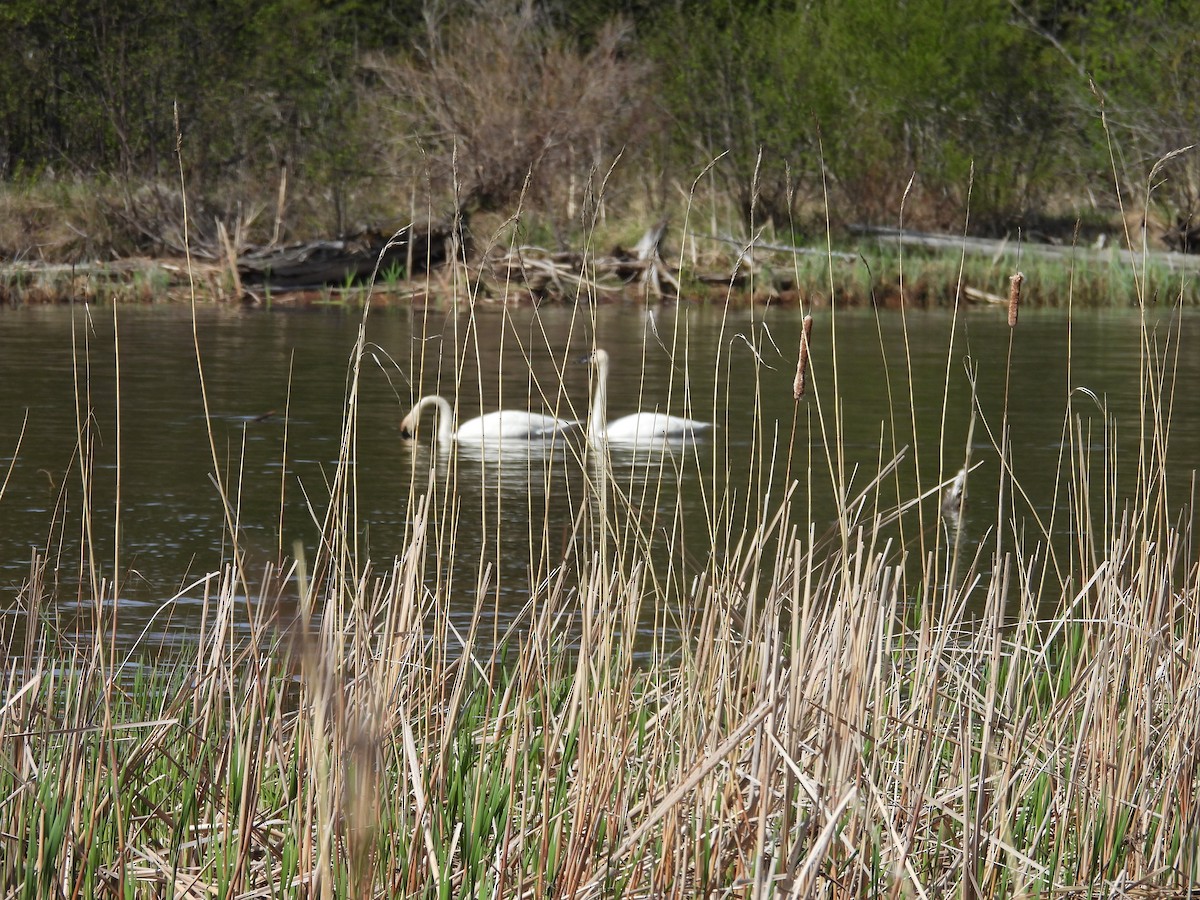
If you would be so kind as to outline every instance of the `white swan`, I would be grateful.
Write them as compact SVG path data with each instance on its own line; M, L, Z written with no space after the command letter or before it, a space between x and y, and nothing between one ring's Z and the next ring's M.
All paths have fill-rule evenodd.
M643 446L685 441L712 427L711 423L660 413L638 412L607 423L606 402L609 356L605 350L596 349L587 357L597 372L587 427L587 440L595 448L606 443Z
M542 414L517 410L500 410L463 422L456 430L454 426L454 412L449 402L441 396L427 395L419 399L400 424L400 434L404 439L414 438L423 412L431 407L436 410L437 422L435 440L445 448L452 442L476 444L531 442L551 439L574 427L579 423Z

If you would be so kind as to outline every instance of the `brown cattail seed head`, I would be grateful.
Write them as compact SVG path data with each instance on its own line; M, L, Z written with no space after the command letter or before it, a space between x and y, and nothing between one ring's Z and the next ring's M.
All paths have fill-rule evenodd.
M806 378L809 359L809 347L813 321L811 315L806 315L803 320L798 362L794 384L794 399L799 400L804 396L806 388Z
M1008 323L1011 328L1016 326L1018 319L1018 312L1020 301L1021 288L1024 278L1023 273L1018 272L1010 277L1010 285L1008 315Z

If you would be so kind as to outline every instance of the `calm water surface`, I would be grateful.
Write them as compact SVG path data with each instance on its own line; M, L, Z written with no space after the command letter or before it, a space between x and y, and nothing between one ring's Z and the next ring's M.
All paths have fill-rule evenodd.
M415 495L430 492L439 499L435 520L458 522L452 559L439 561L461 586L463 616L470 611L480 560L493 561L500 619L522 607L531 581L572 542L571 526L587 496L584 465L570 452L545 460L462 452L454 459L429 448L430 416L417 443L402 442L397 425L416 397L427 392L458 399L463 417L504 405L586 418L590 373L575 361L595 342L612 354L609 415L659 408L718 422L714 435L662 468L614 451L612 476L644 519L657 512L659 532L703 554L728 527L710 516L714 492L727 497L725 521L740 523L775 505L787 477L801 478L794 509L827 527L834 508L825 454L840 443L847 470L861 486L894 446L907 447L906 466L919 465L923 487L953 474L962 464L970 406L969 369L976 371L980 407L997 433L1007 390L1014 468L1039 514L1050 513L1068 393L1074 411L1100 431L1099 399L1122 430L1117 452L1131 462L1136 452L1140 337L1136 312L1023 312L1013 345L1002 311L970 310L954 321L949 312L908 312L853 311L815 313L813 384L822 404L793 404L791 388L801 319L795 311L619 305L593 309L373 310L366 323L368 350L361 374L356 472L362 552L385 568L404 547ZM0 308L0 479L12 469L0 501L0 611L14 621L34 553L50 557L57 617L69 622L78 599L84 508L90 505L94 556L103 575L118 578L123 638L137 638L162 600L185 591L168 627L149 626L151 636L186 641L200 599L185 587L231 558L224 513L218 494L189 309L166 306L138 308ZM252 573L290 553L295 540L314 552L339 448L351 357L362 316L358 311L207 308L195 322L217 461ZM1175 501L1185 503L1200 455L1200 314L1184 313L1181 321L1162 317L1156 339L1179 347L1170 451ZM994 489L973 489L964 535L978 541L997 521ZM983 424L974 431L975 485L995 484L999 465ZM842 417L840 441L833 441L834 346ZM945 405L946 451L938 452Z

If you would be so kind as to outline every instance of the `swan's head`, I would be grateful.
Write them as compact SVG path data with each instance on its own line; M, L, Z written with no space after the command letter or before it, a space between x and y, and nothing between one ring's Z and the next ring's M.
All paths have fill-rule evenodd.
M416 437L417 426L419 422L419 417L410 412L401 422L399 429L401 438L405 440L414 440Z
M608 362L609 357L608 352L602 349L596 349L582 356L579 362L587 363L598 367L605 366Z

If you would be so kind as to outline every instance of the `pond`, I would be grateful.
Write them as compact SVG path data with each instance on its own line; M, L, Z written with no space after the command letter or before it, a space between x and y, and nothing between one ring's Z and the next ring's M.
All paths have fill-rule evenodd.
M993 540L997 524L1040 520L1066 542L1072 528L1061 483L1065 410L1072 410L1102 450L1105 413L1118 424L1117 462L1130 476L1136 463L1143 336L1137 312L1024 311L1015 333L995 308L936 311L815 310L810 398L797 404L791 395L802 318L794 309L628 304L589 307L378 308L365 319L366 346L359 379L354 475L361 557L386 570L408 541L417 497L429 494L439 538L432 570L455 580L465 618L473 609L480 564L489 564L498 625L522 608L532 579L543 579L585 536L574 527L594 491L596 458L575 444L535 454L444 453L430 446L433 418L427 414L416 442L402 440L398 424L418 395L437 392L458 403L462 419L503 406L587 418L590 368L577 360L595 344L612 355L608 405L611 416L655 408L717 423L711 434L667 456L611 452L610 485L646 540L699 567L778 507L794 479L793 521L812 521L818 533L834 525L838 484L853 495L896 453L903 461L880 495L895 502L932 490L930 528L937 528L938 485L962 467L969 432L974 469L961 536L967 543ZM79 629L90 600L83 560L119 585L118 640L187 641L201 589L189 586L231 559L228 521L235 521L250 574L290 556L297 541L313 555L339 455L351 363L363 313L350 308L273 309L228 307L165 306L0 308L0 480L0 608L13 622L34 555L46 558L55 616L65 630ZM1169 456L1173 505L1186 506L1200 452L1200 314L1157 312L1149 335L1171 362L1165 375L1174 386ZM998 515L999 442L1006 408L1017 500ZM163 601L181 592L168 620L154 617ZM973 376L979 420L970 429Z

